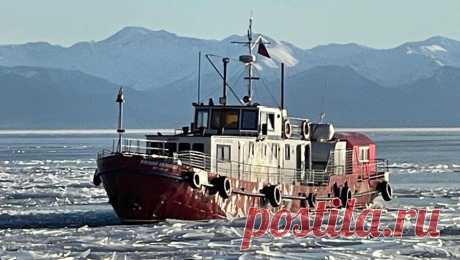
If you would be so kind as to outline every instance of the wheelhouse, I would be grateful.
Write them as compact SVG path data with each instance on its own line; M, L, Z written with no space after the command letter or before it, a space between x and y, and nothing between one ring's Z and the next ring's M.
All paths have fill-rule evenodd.
M212 105L194 104L195 112L195 117L194 121L191 125L191 131L194 136L199 135L203 136L218 135L245 136L261 136L280 137L282 133L283 121L287 116L286 110L282 109L255 105L245 106L218 106Z

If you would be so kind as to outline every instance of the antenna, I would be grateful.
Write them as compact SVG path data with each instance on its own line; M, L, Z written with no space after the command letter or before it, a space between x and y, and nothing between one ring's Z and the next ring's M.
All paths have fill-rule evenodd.
M247 76L243 78L248 81L247 89L248 93L242 100L247 104L251 104L252 96L252 81L260 78L253 77L253 63L257 60L253 54L253 49L256 44L261 38L259 35L255 41L253 41L253 33L252 29L253 21L252 12L249 21L249 27L247 33L247 41L234 41L231 43L245 44L248 48L248 54L239 56L239 61L243 63L247 68Z
M121 86L117 95L116 102L119 106L118 121L117 134L118 132L118 139L117 152L120 153L122 152L122 136L125 131L125 130L123 127L123 121L122 123L123 117L123 104L124 102L123 89Z
M248 103L250 103L252 98L252 70L253 62L255 62L255 58L256 57L252 55L252 28L253 18L251 13L251 16L249 20L248 40L249 55L254 58L251 62L248 63L248 78L247 76L248 82Z
M320 123L323 123L324 121L325 115L326 117L326 111L325 113L326 107L325 95L327 88L327 78L324 82L324 89L322 97L322 112L320 114Z
M284 63L281 63L281 109L284 109L284 75L285 77L284 72L284 67L285 69Z
M201 99L200 96L201 80L201 51L199 51L198 60L198 83L197 81L198 86L198 90L197 97L198 104L200 104Z

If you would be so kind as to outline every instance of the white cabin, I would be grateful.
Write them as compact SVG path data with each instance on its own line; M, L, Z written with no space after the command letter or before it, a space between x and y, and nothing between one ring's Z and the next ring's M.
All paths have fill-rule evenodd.
M202 168L224 175L229 175L248 180L267 179L267 173L272 183L293 182L312 182L314 176L310 176L314 171L323 172L331 161L331 154L336 154L333 159L334 165L343 164L342 173L345 166L345 153L339 150L345 151L345 142L331 140L334 133L326 133L326 140L319 130L317 136L309 130L312 125L305 119L296 119L288 118L286 109L255 105L239 106L207 105L194 104L195 117L190 129L184 126L182 134L172 135L147 135L151 148L150 154L165 155L171 157L183 155L190 151L204 153L208 159L207 163ZM307 125L307 129L300 129L303 122ZM340 172L340 167L333 167Z

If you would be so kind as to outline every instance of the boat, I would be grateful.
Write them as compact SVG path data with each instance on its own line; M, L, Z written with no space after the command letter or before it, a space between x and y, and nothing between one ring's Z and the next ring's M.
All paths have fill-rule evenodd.
M281 106L264 106L252 100L253 82L259 79L253 73L256 55L270 56L265 45L269 43L262 36L253 34L251 17L246 41L236 43L248 46L248 53L237 58L246 71L247 94L236 104L229 104L227 94L230 87L227 81L227 66L231 58L222 58L223 72L212 64L222 79L222 93L216 105L212 99L205 103L197 102L192 104L194 112L193 122L179 131L170 133L154 133L146 135L143 139L126 138L122 120L124 96L121 88L116 99L118 105L118 137L114 142L111 150L103 150L97 154L97 169L92 180L96 186L102 184L108 196L109 202L122 222L128 223L149 222L167 219L202 220L245 217L251 207L268 208L273 212L282 208L294 211L304 207L315 208L318 201L330 201L338 197L343 207L353 197L357 207L368 207L378 195L388 202L392 197L392 189L389 180L388 161L376 158L376 145L366 134L355 132L336 132L333 124L324 121L314 122L306 118L290 117L284 105L284 64L280 63L281 83Z

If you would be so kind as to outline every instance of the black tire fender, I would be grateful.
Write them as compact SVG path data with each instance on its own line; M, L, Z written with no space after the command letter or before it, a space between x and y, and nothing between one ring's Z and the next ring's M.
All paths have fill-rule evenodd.
M279 185L270 185L265 187L265 195L272 207L278 207L281 205L282 199L281 191Z
M93 176L93 183L95 186L99 186L100 185L102 181L99 175L98 170L96 170Z
M340 199L342 203L342 206L346 206L348 199L349 201L352 197L352 193L351 189L347 186L345 186L341 188L340 195Z
M232 188L230 179L224 176L220 176L217 180L217 189L219 193L219 194L222 198L226 199L230 197L232 192Z
M392 198L392 188L389 182L385 181L384 181L380 183L379 183L377 187L377 188L380 192L382 196L382 198L386 201L390 201Z
M304 122L303 120L301 124L302 138L305 140L309 140L310 138L310 126L308 122L309 121L304 120Z
M307 198L307 200L309 207L313 208L316 207L316 194L310 193L309 194Z

